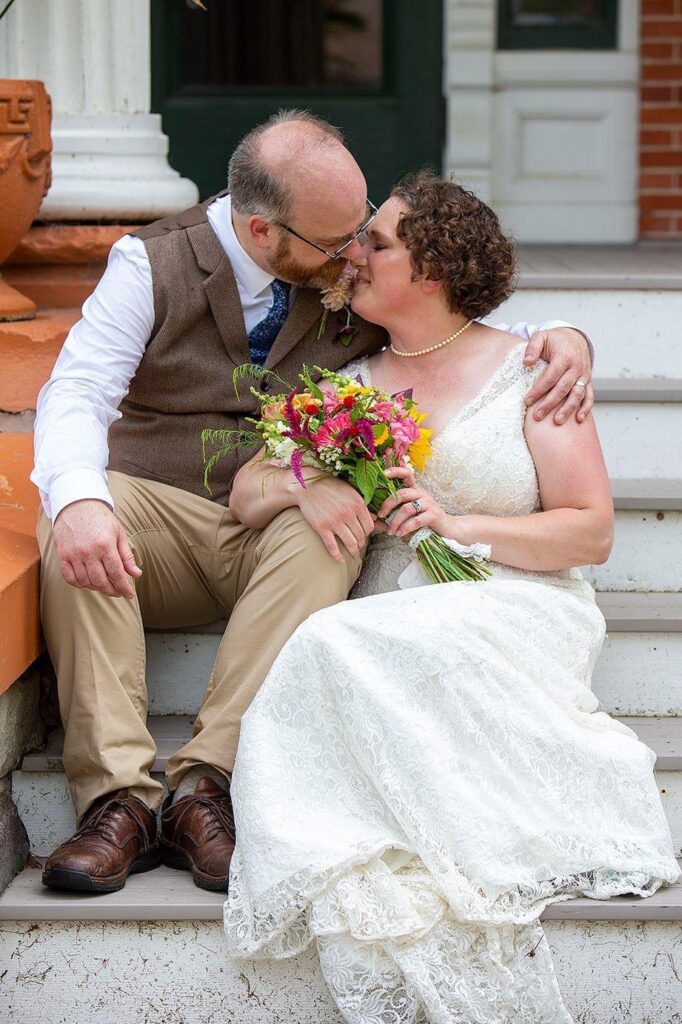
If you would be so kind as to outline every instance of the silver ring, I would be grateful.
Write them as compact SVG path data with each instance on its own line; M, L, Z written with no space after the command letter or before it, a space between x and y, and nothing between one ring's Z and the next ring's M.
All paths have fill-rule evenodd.
M580 379L576 381L576 382L573 386L574 388L579 387L583 388L586 392L587 388L587 384L581 379Z
M414 499L411 503L414 508L416 513L418 514L421 510L421 503L419 499Z

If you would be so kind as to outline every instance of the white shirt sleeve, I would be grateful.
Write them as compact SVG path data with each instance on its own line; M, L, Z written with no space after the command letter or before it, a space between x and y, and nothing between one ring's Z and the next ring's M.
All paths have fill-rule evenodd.
M105 272L96 289L83 305L82 318L70 331L49 379L39 393L34 437L35 461L31 479L39 489L46 515L53 520L65 506L77 500L91 498L103 500L113 509L114 504L107 485L108 427L121 416L118 409L141 360L153 328L154 314L151 269L144 245L140 239L127 235L112 246Z
M559 328L563 327L577 330L584 336L588 346L592 363L594 365L594 348L590 339L586 333L574 325L560 320L550 320L537 325L520 322L515 323L511 325L505 323L489 324L497 329L502 330L528 340L538 331L547 331L555 328Z

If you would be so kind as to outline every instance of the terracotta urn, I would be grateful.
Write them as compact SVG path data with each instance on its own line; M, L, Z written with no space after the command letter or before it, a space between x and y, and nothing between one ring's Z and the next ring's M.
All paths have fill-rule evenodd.
M51 100L42 82L16 79L0 79L0 266L5 261L27 232L51 184ZM0 279L0 321L29 319L35 316L35 304Z

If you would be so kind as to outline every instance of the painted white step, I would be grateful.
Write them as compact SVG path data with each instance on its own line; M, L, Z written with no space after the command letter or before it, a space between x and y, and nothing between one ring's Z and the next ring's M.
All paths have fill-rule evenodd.
M75 831L75 818L61 759L63 735L60 729L50 736L46 751L24 756L21 770L12 773L12 795L28 833L33 856L46 856ZM677 854L682 854L682 718L623 718L657 755L656 777L666 814L670 825ZM191 718L184 716L149 718L148 727L156 742L158 756L151 771L162 781L168 757L182 745L191 734Z
M648 510L616 510L614 544L608 561L604 564L580 567L583 575L599 591L627 591L682 592L682 511L662 511L653 504ZM682 481L678 487L682 497Z
M195 886L189 873L162 866L144 873L130 876L124 888L116 893L88 896L46 889L41 882L42 859L39 868L26 869L18 875L0 897L0 920L27 921L222 921L224 894L207 891ZM625 921L682 921L682 879L673 885L664 887L652 896L644 899L632 894L601 900L578 898L550 906L543 913L542 920Z
M589 290L567 283L569 287L532 288L522 287L489 318L490 323L513 323L521 321L538 324L544 321L559 319L573 324L586 332L591 339L595 349L595 374L601 377L682 377L682 331L678 328L682 317L682 291L614 288L599 290Z
M682 597L674 594L660 595L608 593L598 595L598 601L606 616L609 633L595 671L593 688L607 712L622 715L682 715ZM219 643L226 624L222 622L180 631L147 632L147 664L148 708L151 715L195 715L201 706Z
M124 890L110 896L86 897L48 892L40 885L39 870L23 871L0 899L0 956L3 974L0 989L0 1019L19 1024L111 1024L118 1020L162 1024L223 1024L228 1020L244 1024L342 1024L324 983L314 947L287 961L235 961L228 958L222 928L222 896L197 889L186 873L160 869L130 878ZM606 902L577 899L549 908L542 918L563 995L575 1020L587 1024L614 1024L623 1021L678 1024L682 994L682 942L679 925L682 891L677 884L645 900L622 896Z
M113 1024L118 1020L152 1024L343 1024L324 984L314 946L293 959L278 962L232 961L227 957L221 923L214 921L166 921L141 924L136 922L10 923L0 931L0 954L5 974L0 994L0 1019L24 1024ZM546 921L544 925L564 999L573 1019L581 1024L679 1024L681 962L679 922Z
M662 377L682 378L682 333L678 327L682 314L682 246L678 243L641 243L629 246L522 246L520 250L520 278L517 292L490 317L491 322L539 322L552 319L564 319L589 333L595 348L595 373L601 377Z
M630 477L677 478L682 477L682 403L632 403L628 404L606 403L594 409L594 415L607 468L611 477Z

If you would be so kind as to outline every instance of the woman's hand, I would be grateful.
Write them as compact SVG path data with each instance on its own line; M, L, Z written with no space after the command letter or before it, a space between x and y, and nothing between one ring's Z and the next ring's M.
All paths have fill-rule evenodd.
M405 466L387 469L386 474L390 479L401 480L403 485L397 494L397 498L388 497L379 510L375 529L393 536L404 537L422 528L431 528L435 533L443 534L451 531L451 516L444 512L430 493L417 486L413 471Z

